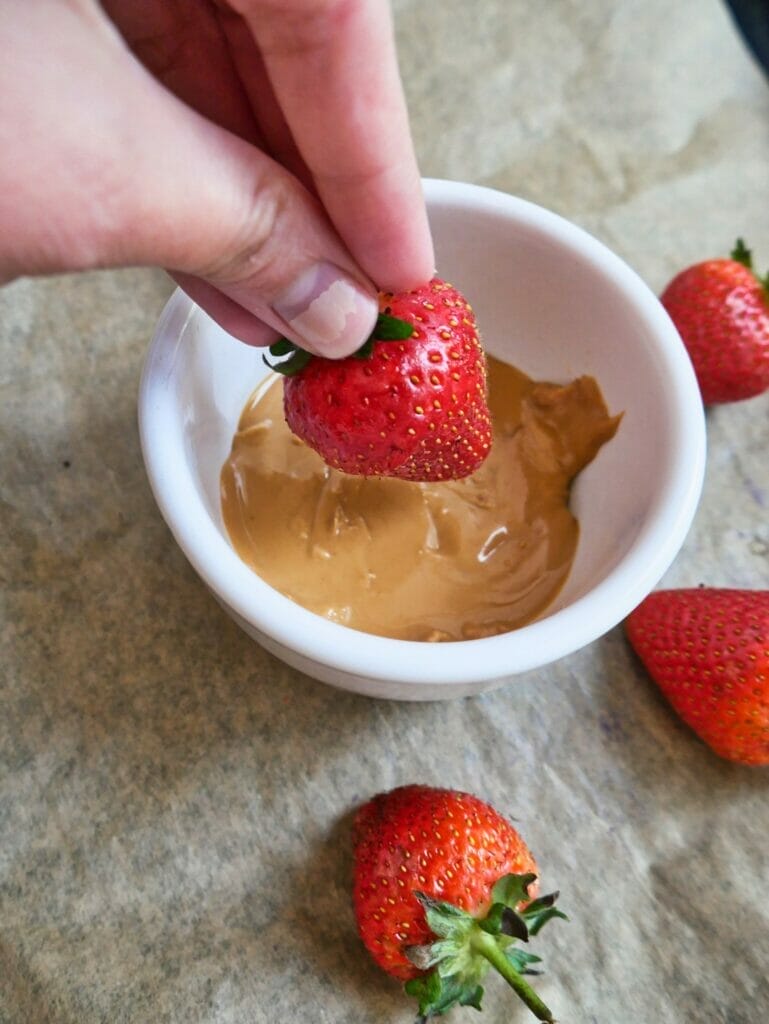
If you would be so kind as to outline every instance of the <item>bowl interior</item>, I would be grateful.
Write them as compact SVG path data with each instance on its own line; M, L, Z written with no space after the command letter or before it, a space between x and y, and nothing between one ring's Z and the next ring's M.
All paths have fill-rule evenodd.
M565 587L546 614L562 609L586 594L626 558L655 509L665 498L665 487L683 443L678 401L650 322L632 314L622 284L597 253L572 252L561 237L550 236L538 222L504 217L499 209L456 204L431 205L431 218L440 273L463 291L474 306L487 350L538 379L565 382L585 373L597 378L611 412L625 413L617 435L578 478L571 501L582 528L576 559ZM261 353L232 339L197 308L192 310L182 329L172 374L179 416L184 426L184 452L193 481L210 518L226 538L220 512L219 476L241 410L252 390L267 372Z
M679 550L694 513L701 488L705 449L703 409L688 357L669 319L652 293L624 263L580 229L536 206L490 190L453 183L427 181L426 191L440 274L459 287L473 304L488 350L536 378L564 383L583 373L597 378L611 411L625 414L618 433L579 477L571 501L582 528L575 563L559 598L536 623L502 636L451 644L419 644L373 637L327 622L289 602L249 571L230 547L220 514L219 477L242 407L267 370L260 351L234 341L179 292L171 301L161 321L145 366L139 406L143 447L150 480L161 510L186 554L223 603L267 645L322 666L312 673L355 689L361 677L432 685L443 692L449 685L502 678L547 663L585 645L618 623L654 586Z

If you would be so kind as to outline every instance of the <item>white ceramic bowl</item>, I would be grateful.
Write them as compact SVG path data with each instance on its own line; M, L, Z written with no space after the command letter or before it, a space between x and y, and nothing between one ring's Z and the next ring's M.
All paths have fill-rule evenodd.
M536 378L565 382L583 373L596 376L612 412L625 411L618 434L578 478L571 503L582 527L575 563L559 598L537 622L507 634L472 641L429 644L374 637L333 623L303 609L265 583L241 561L229 543L220 515L219 477L242 407L265 371L261 351L244 346L224 333L180 291L171 298L160 320L144 367L139 403L141 439L149 479L161 511L186 556L219 601L248 634L288 664L324 682L370 696L414 700L465 696L502 684L518 673L541 667L587 645L621 621L653 588L678 552L693 518L701 488L706 453L703 409L693 372L679 336L654 294L627 265L587 233L554 214L509 195L470 185L430 180L425 185L440 274L462 289L474 306L487 349Z

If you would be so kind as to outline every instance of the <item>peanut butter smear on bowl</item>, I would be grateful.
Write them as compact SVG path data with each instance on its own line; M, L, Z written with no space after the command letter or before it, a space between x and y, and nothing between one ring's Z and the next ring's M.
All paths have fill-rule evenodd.
M509 632L537 618L556 597L568 576L578 543L579 525L569 508L570 486L577 475L616 433L621 416L610 416L595 379L582 376L566 386L537 382L511 366L489 358L489 398L494 434L491 455L474 475L461 481L429 483L349 476L334 470L289 431L283 416L281 379L271 375L252 395L243 412L220 481L223 520L236 552L263 580L304 607L335 622L375 635L415 641L469 640Z

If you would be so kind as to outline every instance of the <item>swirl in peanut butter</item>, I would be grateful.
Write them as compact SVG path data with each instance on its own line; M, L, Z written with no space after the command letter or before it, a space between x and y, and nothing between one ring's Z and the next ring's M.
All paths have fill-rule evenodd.
M539 617L556 596L568 576L578 541L579 525L569 508L570 486L577 475L616 432L620 417L610 417L595 379L584 376L565 386L535 382L513 367L490 358L489 381L494 438L491 456L473 476L461 481L424 484L347 476L326 466L319 456L291 434L283 418L281 382L269 377L247 402L220 478L223 520L235 550L265 581L305 608L355 629L382 636L419 641L467 640L511 631Z

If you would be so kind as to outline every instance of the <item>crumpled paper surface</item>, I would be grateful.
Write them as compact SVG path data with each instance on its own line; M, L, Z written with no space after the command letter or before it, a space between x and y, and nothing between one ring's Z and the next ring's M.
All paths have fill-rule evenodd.
M370 963L356 938L349 902L349 825L352 808L376 791L412 780L451 785L475 792L515 817L540 862L545 888L559 887L572 922L552 924L537 941L548 971L536 984L561 1022L757 1024L769 1018L769 774L720 762L671 714L617 631L578 654L478 699L412 706L376 702L330 690L287 668L256 646L221 612L181 556L154 505L144 476L135 423L136 384L146 343L170 285L159 272L135 271L16 283L0 292L2 675L0 731L0 1019L3 1024L258 1024L297 1020L338 1024L407 1024L414 1014L398 986ZM752 240L761 264L769 264L769 89L718 0L526 3L522 0L396 2L400 56L424 173L496 186L554 208L592 231L627 259L657 289L684 263L727 251L738 232ZM769 586L769 396L709 412L709 469L700 514L666 584ZM489 1024L530 1020L501 983L488 985L485 1015ZM456 1022L476 1020L473 1010L457 1010Z

